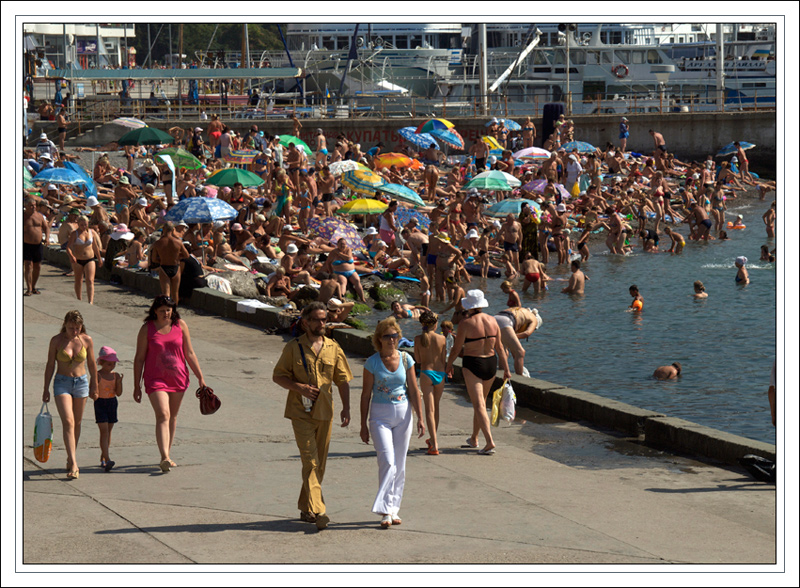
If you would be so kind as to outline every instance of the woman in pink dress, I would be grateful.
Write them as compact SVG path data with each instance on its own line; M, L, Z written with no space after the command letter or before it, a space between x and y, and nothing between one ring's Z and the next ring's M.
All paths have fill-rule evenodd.
M177 417L184 394L190 383L187 365L194 373L202 387L205 383L199 363L191 344L188 327L177 312L177 304L168 296L161 295L156 297L138 334L134 365L134 400L139 403L142 397L141 382L144 378L145 390L156 415L156 439L161 456L160 467L164 474L177 465L170 459L170 451L175 435Z

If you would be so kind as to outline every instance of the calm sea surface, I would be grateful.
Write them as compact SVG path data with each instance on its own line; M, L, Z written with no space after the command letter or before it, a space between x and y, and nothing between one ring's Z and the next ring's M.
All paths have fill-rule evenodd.
M595 254L582 266L589 279L584 297L561 294L570 270L549 265L548 275L563 280L550 282L549 291L535 296L531 290L522 297L524 306L538 307L544 321L542 326L524 345L527 351L525 364L532 376L754 439L775 444L766 392L776 351L776 264L759 261L761 244L776 245L767 239L761 217L771 201L743 200L739 203L729 200L728 220L742 213L747 229L728 231L730 241L689 242L681 255L642 253L638 246L629 257ZM475 277L464 289L481 288L491 302L487 312L494 314L505 308L506 296L500 290L501 279L482 280ZM680 361L684 371L677 381L660 382L651 378L655 367ZM747 256L751 283L744 287L735 285L735 256ZM643 313L625 312L631 301L627 287L636 283L645 301ZM693 281L702 280L710 297L702 301L693 300ZM416 321L403 320L404 336L411 339L422 331ZM384 316L369 316L371 326ZM664 235L659 245L664 248L669 239ZM677 230L687 236L685 224ZM445 307L433 304L434 311Z

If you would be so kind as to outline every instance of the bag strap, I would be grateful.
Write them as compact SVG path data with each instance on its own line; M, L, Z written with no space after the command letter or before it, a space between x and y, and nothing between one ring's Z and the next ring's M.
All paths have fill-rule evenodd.
M300 342L299 337L294 339L297 344L301 357L305 372L309 381L308 383L311 384L310 379L311 379L311 375L309 371L304 350Z

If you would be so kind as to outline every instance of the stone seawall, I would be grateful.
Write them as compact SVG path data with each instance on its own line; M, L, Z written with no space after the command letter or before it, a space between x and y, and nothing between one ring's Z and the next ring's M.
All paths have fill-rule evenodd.
M665 138L668 150L681 160L704 160L707 154L713 155L724 145L737 140L748 141L759 147L748 152L751 164L762 169L774 170L777 153L776 111L748 111L743 112L709 113L629 114L630 136L627 145L630 151L649 153L653 152L653 141L648 131L652 129L662 133ZM329 141L329 147L338 134L343 133L350 140L361 144L363 152L380 141L386 145L385 151L394 151L402 139L397 132L402 127L417 126L427 119L421 118L385 118L366 117L346 119L302 119L301 139L314 148L317 128L322 128ZM602 148L609 142L618 144L619 115L577 115L572 117L577 127L576 138ZM128 129L112 124L105 124L69 141L70 146L99 146L116 140ZM238 133L247 131L254 123L261 130L275 134L291 134L293 124L287 119L249 120L237 119L223 120ZM463 118L449 118L469 146L486 132L487 117L467 117ZM207 127L207 121L185 120L164 122L147 121L149 125L165 131L176 125L186 128L198 126ZM56 133L56 127L54 122L36 122L34 132ZM541 120L536 120L537 134L536 146L541 145ZM92 124L83 122L83 127L88 128Z
M582 421L621 432L630 437L636 437L645 444L666 450L736 464L738 458L746 454L754 454L774 461L776 457L775 445L742 437L600 396L542 380L514 375L511 380L517 399L517 405L571 420ZM186 303L190 306L226 318L233 319L267 329L278 328L278 310L256 308L254 312L245 312L238 304L244 298L225 294L210 288L197 289ZM110 272L119 278L123 285L155 296L160 293L159 281L148 273L114 267ZM333 336L346 351L365 356L372 355L371 333L354 329L334 331ZM65 268L70 266L67 254L56 246L45 247L45 261ZM454 376L457 381L463 381L460 359L455 361ZM99 273L98 280L110 276L105 266ZM496 386L502 381L498 377Z

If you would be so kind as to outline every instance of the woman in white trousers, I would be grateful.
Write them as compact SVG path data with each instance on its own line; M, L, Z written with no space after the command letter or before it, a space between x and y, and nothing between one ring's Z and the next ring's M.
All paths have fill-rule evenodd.
M413 356L397 349L402 332L393 316L377 324L373 338L373 345L377 352L367 360L364 367L361 403L361 439L368 444L371 436L377 454L379 469L379 488L371 511L382 516L381 527L385 529L402 523L398 513L401 504L405 481L405 462L413 424L412 408L417 418L417 428L420 438L425 434L425 428L421 413L421 397L415 374Z

